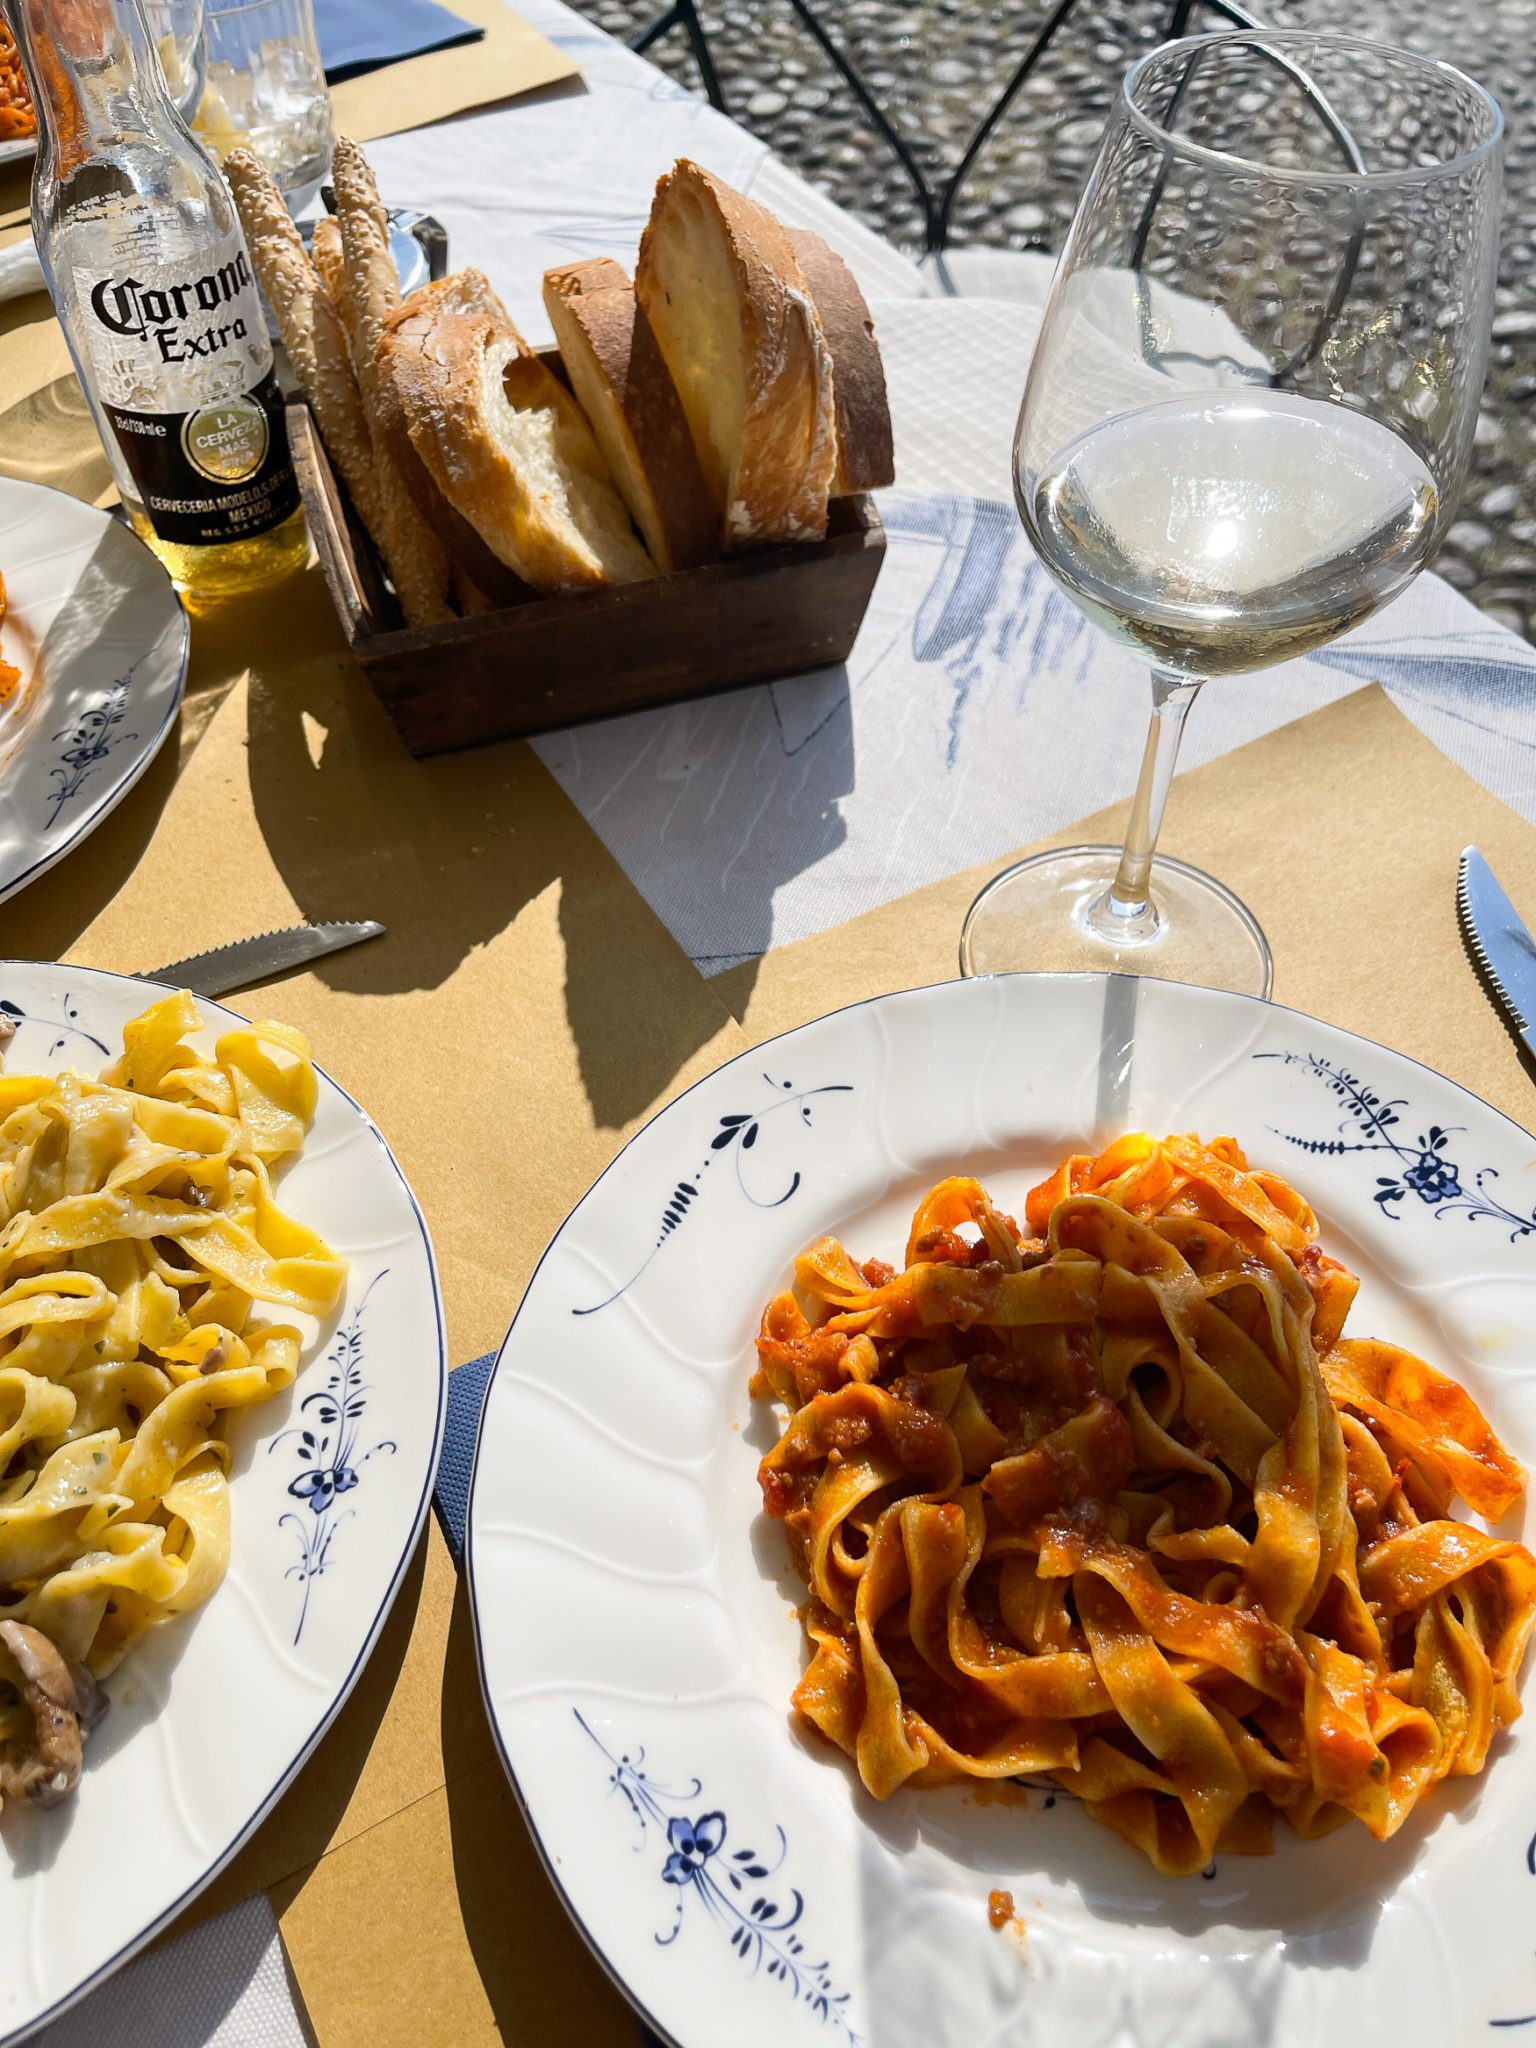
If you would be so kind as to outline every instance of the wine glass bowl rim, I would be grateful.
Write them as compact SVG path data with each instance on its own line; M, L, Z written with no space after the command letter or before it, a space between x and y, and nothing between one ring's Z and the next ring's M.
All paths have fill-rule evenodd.
M1317 188L1369 189L1425 183L1462 172L1499 149L1505 126L1502 110L1490 92L1457 66L1390 43L1338 30L1264 27L1187 36L1155 47L1130 66L1122 79L1121 102L1130 123L1167 152L1281 184ZM1272 47L1282 54L1319 46L1409 65L1444 85L1460 88L1486 111L1487 132L1457 152L1435 163L1407 165L1376 171L1276 164L1197 142L1166 126L1136 100L1136 86L1146 73L1180 52L1242 45Z

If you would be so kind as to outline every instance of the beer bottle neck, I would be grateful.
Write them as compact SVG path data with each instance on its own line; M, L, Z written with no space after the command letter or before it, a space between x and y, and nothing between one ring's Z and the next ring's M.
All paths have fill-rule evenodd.
M51 141L61 175L98 140L135 135L164 136L166 128L185 129L166 86L160 60L138 0L9 0L9 11L45 141Z

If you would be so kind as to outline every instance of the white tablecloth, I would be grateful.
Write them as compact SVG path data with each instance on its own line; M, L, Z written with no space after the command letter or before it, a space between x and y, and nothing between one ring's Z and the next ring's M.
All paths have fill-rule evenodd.
M1149 697L1143 668L1090 627L1036 565L1011 502L1010 439L1050 271L1045 258L985 255L954 265L965 286L1014 297L931 297L918 269L818 195L743 131L555 3L537 0L524 11L582 62L591 89L387 139L372 152L388 191L430 206L449 226L453 259L483 266L531 337L547 339L539 278L551 261L602 251L632 260L655 179L678 154L691 154L795 224L814 225L849 258L873 307L891 386L900 486L880 499L891 542L871 613L846 669L549 736L537 750L675 936L707 974L1062 826L1130 792L1141 757ZM1536 722L1529 717L1536 653L1429 574L1392 607L1312 658L1207 690L1188 724L1184 762L1205 760L1375 679L1441 748L1536 823ZM1177 801L1164 836L1177 851Z
M1148 689L1139 664L1092 631L1035 564L1011 504L1009 443L1050 266L1037 258L989 263L973 275L1002 297L934 298L916 268L805 185L750 136L554 0L519 0L522 12L581 62L585 84L369 145L386 197L432 210L449 229L451 262L482 266L535 343L549 340L539 283L549 264L601 252L632 260L657 175L689 154L796 225L814 226L850 260L873 307L890 380L901 484L880 501L891 539L885 567L859 643L845 668L561 734L537 742L542 757L670 929L706 973L828 925L1062 825L1130 792L1141 755ZM1210 758L1370 680L1379 680L1432 739L1492 791L1536 823L1536 653L1429 574L1388 610L1312 658L1207 691L1189 722L1185 762ZM259 1898L138 1961L40 2037L46 2048L304 2048L271 1909ZM1165 839L1177 848L1176 799Z

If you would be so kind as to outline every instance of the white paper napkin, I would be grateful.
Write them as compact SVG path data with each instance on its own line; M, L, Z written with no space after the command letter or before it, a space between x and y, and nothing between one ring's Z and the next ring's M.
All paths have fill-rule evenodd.
M33 241L29 235L0 251L0 302L44 289L44 280Z
M37 2036L37 2048L307 2048L307 2036L297 2013L273 1911L263 1894L134 1961Z

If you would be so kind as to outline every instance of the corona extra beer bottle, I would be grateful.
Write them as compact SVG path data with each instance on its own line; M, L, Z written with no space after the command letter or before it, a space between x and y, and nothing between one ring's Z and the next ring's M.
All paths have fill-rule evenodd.
M194 605L267 584L305 561L307 546L266 323L240 223L221 173L185 126L171 98L137 0L7 0L39 120L31 215L40 261L129 518Z

